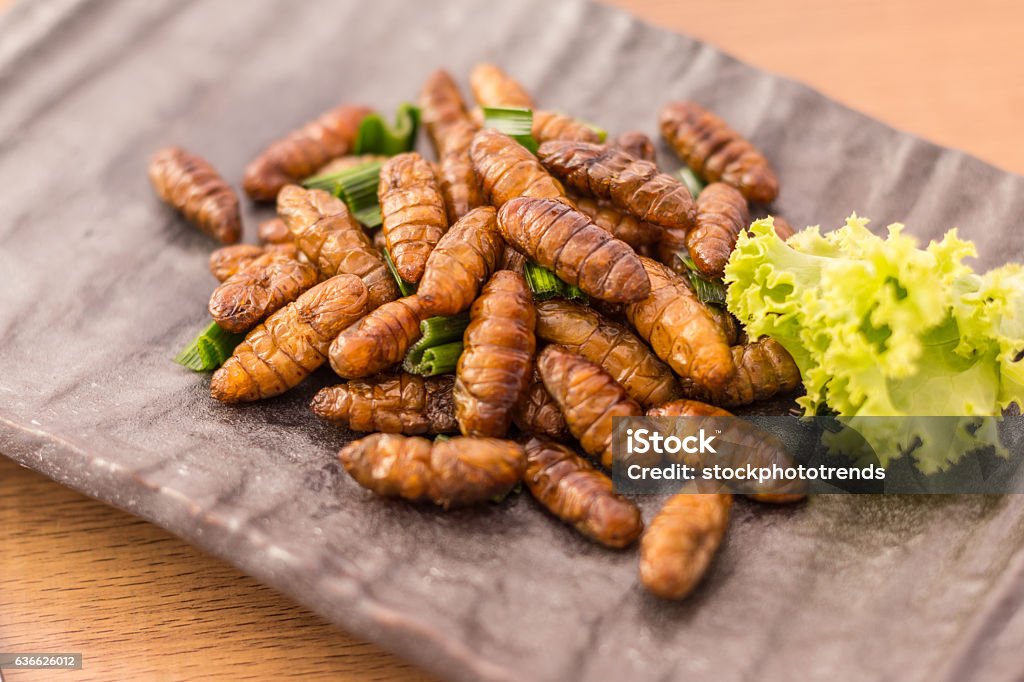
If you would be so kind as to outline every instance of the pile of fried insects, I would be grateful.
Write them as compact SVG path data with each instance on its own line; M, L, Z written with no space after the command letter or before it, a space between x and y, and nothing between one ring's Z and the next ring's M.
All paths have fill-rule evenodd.
M310 406L318 416L353 431L373 433L342 448L338 457L355 482L379 495L452 507L484 503L502 497L522 482L541 506L591 540L614 549L640 542L640 583L657 596L678 599L692 591L716 553L728 524L732 495L681 493L670 498L645 529L639 507L612 489L612 418L623 416L713 416L799 387L799 371L785 349L768 338L750 339L724 308L721 275L739 234L751 221L751 205L764 207L777 196L779 182L764 156L716 115L690 102L670 102L659 111L660 133L687 166L677 175L662 173L655 162L655 144L643 132L627 132L607 141L604 131L579 119L537 108L524 88L493 64L480 64L470 74L476 109L468 110L451 75L439 69L424 84L417 107L403 104L393 125L363 105L341 105L270 145L244 170L244 191L255 201L276 201L277 217L258 226L262 245L240 244L241 222L237 194L205 160L174 147L157 152L148 171L159 196L224 246L210 256L210 271L221 282L208 302L213 322L177 359L188 368L213 373L210 394L228 404L282 395L327 362L344 382L319 390ZM421 121L436 152L436 163L412 151ZM796 502L802 495L753 495L761 502ZM775 227L784 239L792 230L776 216Z

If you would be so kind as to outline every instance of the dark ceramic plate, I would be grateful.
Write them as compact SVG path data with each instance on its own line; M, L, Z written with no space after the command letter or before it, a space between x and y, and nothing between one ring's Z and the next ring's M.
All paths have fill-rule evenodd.
M157 523L297 599L356 635L373 640L444 676L460 680L1017 679L1023 635L1024 499L991 497L891 499L827 496L790 510L739 504L724 549L708 581L684 604L658 602L636 586L636 555L598 549L548 517L525 495L482 509L447 513L374 499L343 474L334 456L345 435L316 421L305 405L317 387L332 379L326 372L280 399L245 407L219 406L207 396L207 378L184 370L169 360L206 321L204 306L213 283L205 268L212 243L156 201L144 175L149 154L172 141L205 155L236 184L244 165L264 144L339 101L369 102L385 111L414 96L430 69L444 65L463 78L476 60L498 60L523 81L541 102L619 130L637 126L655 133L655 111L668 97L692 97L719 112L765 150L784 179L778 210L794 223L836 226L852 210L873 217L877 227L899 219L923 239L956 225L980 245L985 266L1020 257L1024 248L1024 179L876 123L798 84L757 71L691 39L650 28L616 11L579 2L183 2L36 0L14 5L0 24L0 451L59 481ZM262 216L246 208L250 228Z

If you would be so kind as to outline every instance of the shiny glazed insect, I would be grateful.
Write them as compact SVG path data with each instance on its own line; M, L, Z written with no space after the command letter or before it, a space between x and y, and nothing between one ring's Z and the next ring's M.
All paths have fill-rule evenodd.
M405 373L374 376L364 380L354 380L321 389L312 399L311 408L315 414L341 427L357 431L395 433L411 435L447 433L457 431L452 394L454 379L451 375L426 378Z
M191 223L210 236L225 244L232 244L238 241L241 235L241 222L238 196L207 161L178 147L169 147L159 150L153 157L149 166L149 176L155 190L162 200L177 209Z
M392 157L382 166L378 193L382 218L382 228L391 257L400 276L407 282L414 283L419 282L429 255L448 228L444 202L435 174L430 164L414 151Z
M504 243L497 226L495 208L487 206L474 209L453 225L437 244L428 258L417 292L427 315L454 315L469 308L483 284L500 265L503 257Z
M225 330L237 333L247 332L268 315L278 310L295 299L318 282L318 271L310 264L301 262L287 255L271 252L257 258L243 269L226 280L215 289L209 300L208 309L214 321Z

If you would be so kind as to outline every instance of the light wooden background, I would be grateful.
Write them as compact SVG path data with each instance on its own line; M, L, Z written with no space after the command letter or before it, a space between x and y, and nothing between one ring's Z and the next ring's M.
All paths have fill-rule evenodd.
M8 682L140 680L250 680L287 678L349 680L426 680L430 677L374 646L348 637L311 613L155 527L65 489L0 457L0 651L83 651L87 669L77 672L6 671ZM654 23L708 40L756 65L803 80L838 99L897 126L968 151L1005 168L1024 173L1024 145L1019 141L1024 108L1024 62L1019 43L1024 34L1024 3L988 0L960 3L937 0L791 0L763 3L735 0L680 2L669 0L611 0Z

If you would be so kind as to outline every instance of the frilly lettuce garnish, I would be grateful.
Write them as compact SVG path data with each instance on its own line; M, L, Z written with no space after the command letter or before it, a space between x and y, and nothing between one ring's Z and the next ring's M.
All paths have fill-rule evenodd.
M754 222L748 234L742 234L725 270L728 309L744 323L751 336L770 335L790 352L800 369L807 394L797 401L809 416L827 408L839 414L853 428L850 417L995 416L1012 403L1024 404L1024 364L1019 357L1024 347L1024 268L1014 263L977 275L963 260L977 255L974 244L960 239L954 229L924 249L897 224L889 225L887 239L876 236L867 229L868 221L853 214L839 230L822 235L817 227L808 228L784 242L775 234L771 217ZM967 420L958 434L930 434L926 428L915 428L913 420L885 420L886 438L876 441L865 433L882 462L910 449L915 438L924 446L913 452L921 469L928 472L945 468L979 443Z

